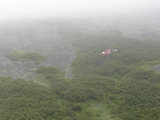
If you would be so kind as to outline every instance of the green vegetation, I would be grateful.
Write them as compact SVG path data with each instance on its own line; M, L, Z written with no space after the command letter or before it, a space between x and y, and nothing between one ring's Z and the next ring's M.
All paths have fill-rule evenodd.
M28 52L21 50L15 50L9 54L8 57L10 59L14 61L24 61L22 62L27 61L32 61L38 64L44 61L45 60L44 56L42 56L38 53L32 52Z
M159 105L160 101L160 73L152 69L153 65L160 64L160 42L156 41L130 41L119 37L120 41L114 41L111 39L94 44L93 41L82 42L74 43L74 44L77 49L77 56L72 65L73 73L74 77L70 80L66 80L64 76L64 72L54 67L50 66L49 67L43 66L40 67L35 70L35 76L33 80L21 80L23 79L13 80L10 78L0 78L0 120L160 120L160 109ZM24 61L27 60L37 60L42 58L39 54L22 52L14 52L10 55L11 59ZM105 48L105 44L111 48L118 47L120 51L109 56L100 56L99 53Z
M1 78L0 81L1 82L0 87L0 92L1 90L0 97L0 108L1 106L0 115L0 119L3 120L51 120L51 119L60 120L64 119L70 116L71 109L68 103L62 101L57 98L56 94L53 94L50 89L44 87L36 84L30 81L31 82L29 82L22 80L14 80L6 78Z
M111 115L122 120L160 120L159 112L160 114L159 107L159 101L160 96L159 92L160 88L160 73L154 71L153 66L160 63L159 58L160 60L159 47L159 41L125 41L125 40L120 43L118 47L120 49L119 53L114 54L114 52L111 56L105 57L94 53L98 47L93 45L91 49L86 48L84 53L81 52L74 62L73 65L74 74L80 78L80 80L75 81L83 85L79 88L84 88L88 89L83 93L88 96L94 95L86 99L86 101L93 100L97 101L97 103L102 103L104 106L108 104L108 108L111 112ZM111 48L114 48L115 45L109 43ZM78 76L86 76L81 78ZM87 90L92 94L88 94Z
M93 17L80 18L60 17L40 19L13 21L9 21L1 25L0 30L0 58L1 62L0 67L0 76L12 76L10 77L0 77L0 120L160 120L160 45L159 22L157 13L154 18L151 14L144 17L135 14L131 15L118 14L112 19L110 15L107 17L100 15ZM100 53L107 48L116 48L120 50L108 56L101 56ZM66 73L64 71L72 73L71 77L65 77ZM63 69L69 66L70 69Z

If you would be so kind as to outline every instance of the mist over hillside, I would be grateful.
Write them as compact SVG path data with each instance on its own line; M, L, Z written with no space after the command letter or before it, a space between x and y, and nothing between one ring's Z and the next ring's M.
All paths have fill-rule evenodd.
M84 15L76 17L72 16L50 17L45 17L34 19L25 19L9 20L0 23L0 102L0 120L160 120L160 110L159 106L160 98L160 51L160 17L158 16L159 10L153 11L142 13L131 12L119 13L113 15L104 13L99 15ZM104 53L109 50L109 53Z
M35 69L37 66L33 64L29 67L26 62L25 64L20 62L10 61L6 56L12 52L16 50L21 50L29 52L37 52L46 57L46 60L40 65L55 66L62 69L67 69L68 65L70 65L75 57L76 50L74 48L74 44L79 42L79 43L87 41L99 42L100 41L107 40L108 36L114 37L114 40L119 40L118 36L121 35L125 37L130 39L147 40L159 40L160 32L160 24L158 15L152 12L148 14L138 14L132 15L127 13L125 14L118 14L114 16L108 16L102 15L98 16L78 17L79 18L74 17L70 18L65 17L42 19L37 19L19 20L9 21L1 23L0 33L0 37L1 41L0 40L1 67L7 69L0 72L3 76L4 75L19 76L17 77L23 76L25 72L31 73L32 69Z
M24 74L24 72L30 72L34 67L35 69L36 65L32 64L33 66L28 67L27 63L28 62L24 63L17 61L10 61L6 56L15 51L35 52L40 54L46 58L44 62L40 64L42 65L49 66L55 66L62 69L62 68L65 69L72 60L72 56L74 56L74 52L72 47L72 43L69 41L64 40L66 39L62 39L62 37L57 30L57 25L55 22L49 21L44 22L40 20L39 21L35 21L27 23L22 21L23 22L17 23L18 22L9 23L2 25L1 24L0 36L1 42L0 40L1 58L1 66L8 69L4 72L6 75L10 75L15 76L15 74L21 73L20 76L18 74L18 78Z

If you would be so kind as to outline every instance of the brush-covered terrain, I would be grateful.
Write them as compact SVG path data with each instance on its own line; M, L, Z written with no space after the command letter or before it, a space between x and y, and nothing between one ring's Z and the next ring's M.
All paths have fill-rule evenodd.
M124 35L122 31L115 30L90 22L86 25L83 21L79 22L57 21L42 21L37 22L17 23L2 26L0 32L1 45L0 49L0 75L0 120L160 120L160 47L159 37L155 36L151 39L140 39ZM119 51L111 54L110 56L101 56L100 54L105 48L118 49Z

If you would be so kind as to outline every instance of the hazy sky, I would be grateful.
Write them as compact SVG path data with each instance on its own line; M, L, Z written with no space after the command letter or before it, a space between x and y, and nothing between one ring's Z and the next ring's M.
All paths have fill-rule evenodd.
M113 13L111 12L116 12L123 11L121 12L132 11L139 11L148 10L151 8L155 8L160 6L160 2L157 0L0 0L0 19L12 18L27 17L31 17L50 16L55 16L72 15L92 13L92 14L100 12L108 12Z

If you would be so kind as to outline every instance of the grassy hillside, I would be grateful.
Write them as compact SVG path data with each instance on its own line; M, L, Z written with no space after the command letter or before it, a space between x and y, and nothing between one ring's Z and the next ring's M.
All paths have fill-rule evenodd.
M159 115L159 99L160 95L158 91L160 90L159 83L160 85L160 73L154 70L153 67L155 65L160 65L160 54L159 41L140 41L124 40L111 42L109 41L99 41L100 46L96 44L90 47L87 47L82 50L86 52L79 52L78 56L73 63L73 68L75 79L78 77L80 78L75 82L79 82L82 86L87 86L79 88L86 88L84 94L91 93L83 98L87 101L93 99L99 103L103 103L103 105L108 105L108 108L111 112L114 117L124 120L150 120L150 119L154 120L158 120L160 116ZM104 42L106 42L106 46L110 48L115 48L113 47L119 48L119 53L114 53L110 56L100 56L97 51L100 51L101 47L104 46ZM85 43L85 41L83 46L84 48ZM78 47L81 48L81 46Z
M63 72L53 67L40 66L35 72L36 76L34 80L21 80L23 79L13 80L10 78L0 78L1 83L0 88L1 92L0 97L1 102L0 119L5 120L15 120L13 119L22 120L20 119L29 120L136 120L158 120L160 116L159 115L160 88L159 83L160 73L151 69L147 69L143 66L154 64L159 64L160 53L156 52L159 48L154 47L160 45L156 41L152 41L153 48L151 46L150 41L140 42L133 42L131 41L119 46L120 51L117 53L110 56L100 56L95 53L95 49L91 47L90 49L82 49L87 52L79 52L77 57L72 65L74 76L71 80L65 79ZM139 43L133 47L128 47L133 45ZM146 49L146 45L150 46ZM151 52L155 54L147 54ZM101 46L97 47L97 49Z
M4 31L1 31L1 38L5 39L7 42L2 43L1 47L9 43L12 45L7 47L9 48L2 47L0 52L3 59L2 58L0 66L2 72L6 67L3 63L11 63L7 65L8 69L14 72L11 76L9 71L7 75L12 77L0 77L0 120L160 120L160 110L159 106L160 100L160 73L157 69L160 64L160 42L153 38L153 40L141 40L125 37L121 31L115 30L109 30L105 27L99 26L91 26L95 24L91 24L88 26L79 23L65 22L63 20L58 22L46 22L42 21L36 24L29 23L30 27L27 24L25 27L20 25L18 28L19 33L15 33L15 26L6 27ZM98 54L107 48L116 48L120 50L108 56L102 56ZM21 74L13 79L12 76L15 76L15 68L20 68L17 70L27 74L28 69L34 76L32 77L27 77L23 78ZM65 77L65 65L67 66L71 64L72 75L71 79ZM17 41L21 38L24 38L24 42L11 42L10 37ZM55 24L57 28L56 33L57 37L51 36L55 34L53 27ZM31 43L26 43L30 37ZM22 71L22 67L27 71Z

